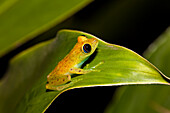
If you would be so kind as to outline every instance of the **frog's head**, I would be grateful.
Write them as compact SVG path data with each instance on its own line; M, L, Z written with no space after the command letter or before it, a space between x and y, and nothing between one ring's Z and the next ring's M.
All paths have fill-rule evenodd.
M84 36L79 36L78 38L78 42L81 43L81 57L86 58L92 54L96 49L98 45L98 40L95 38L93 38L89 39L85 37L87 36L82 35Z

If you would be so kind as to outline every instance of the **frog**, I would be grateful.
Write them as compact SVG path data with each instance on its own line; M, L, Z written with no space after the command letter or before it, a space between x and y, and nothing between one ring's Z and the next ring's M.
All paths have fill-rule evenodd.
M89 73L95 71L101 72L99 71L101 70L97 70L93 69L95 68L101 64L102 64L101 62L95 66L91 67L93 68L86 69L82 69L81 67L86 60L92 55L98 46L99 41L95 38L88 38L84 35L79 35L77 39L77 42L71 51L60 61L54 69L54 71L53 69L49 75L48 73L47 80L46 89L53 90L57 90L59 91L67 87L68 87L75 82L71 81L71 75L76 74L84 74Z

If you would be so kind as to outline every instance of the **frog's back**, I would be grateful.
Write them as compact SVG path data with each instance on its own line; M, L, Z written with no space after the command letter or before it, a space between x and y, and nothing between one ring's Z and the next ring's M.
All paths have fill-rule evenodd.
M56 68L56 73L59 74L64 74L68 73L71 68L76 67L76 65L80 62L79 55L80 55L78 50L76 49L77 50L72 49L75 51L72 51L63 59L59 62Z

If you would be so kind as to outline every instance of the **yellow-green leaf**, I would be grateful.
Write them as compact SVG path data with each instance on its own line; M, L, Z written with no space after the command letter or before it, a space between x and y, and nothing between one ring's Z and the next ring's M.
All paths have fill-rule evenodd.
M105 113L169 113L170 111L170 99L169 101L170 93L170 87L168 86L154 85L148 86L145 85L141 86L128 86L120 88L116 93L116 97L115 95L113 100L112 100ZM170 59L169 61L170 55L170 28L168 28L158 39L149 46L144 55L164 73L169 77L170 77Z

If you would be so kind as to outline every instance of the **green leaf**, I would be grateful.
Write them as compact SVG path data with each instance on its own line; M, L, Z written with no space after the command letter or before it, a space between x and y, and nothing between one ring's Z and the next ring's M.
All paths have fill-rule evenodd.
M116 95L106 110L106 112L104 113L161 113L170 112L170 101L169 97L170 93L169 86L152 85L150 86L128 86L120 88L117 92ZM154 64L164 73L170 77L170 59L169 61L170 55L170 28L168 28L155 42L151 44L147 50L146 49L145 56Z
M0 90L0 112L35 112L35 113L44 111L58 95L67 90L75 88L83 87L112 85L135 84L168 84L166 77L162 73L146 60L134 52L128 49L121 46L116 45L107 43L97 38L100 42L96 51L87 62L89 62L89 67L92 67L103 61L103 64L94 69L101 71L99 72L93 72L81 75L73 76L70 83L73 83L72 86L60 91L46 91L45 86L47 81L46 78L48 74L52 71L59 61L63 59L69 52L77 42L77 37L81 35L85 35L89 38L96 37L92 35L83 32L71 30L63 30L58 33L56 38L52 40L45 42L39 44L29 49L24 51L11 60L8 70L4 77L1 81ZM72 81L77 81L75 83ZM86 66L83 68L87 68Z
M31 39L36 36L56 25L72 15L93 0L61 0L49 0L51 1L45 0L3 0L1 1L0 2L0 50L0 56L10 50L20 45L24 42Z

